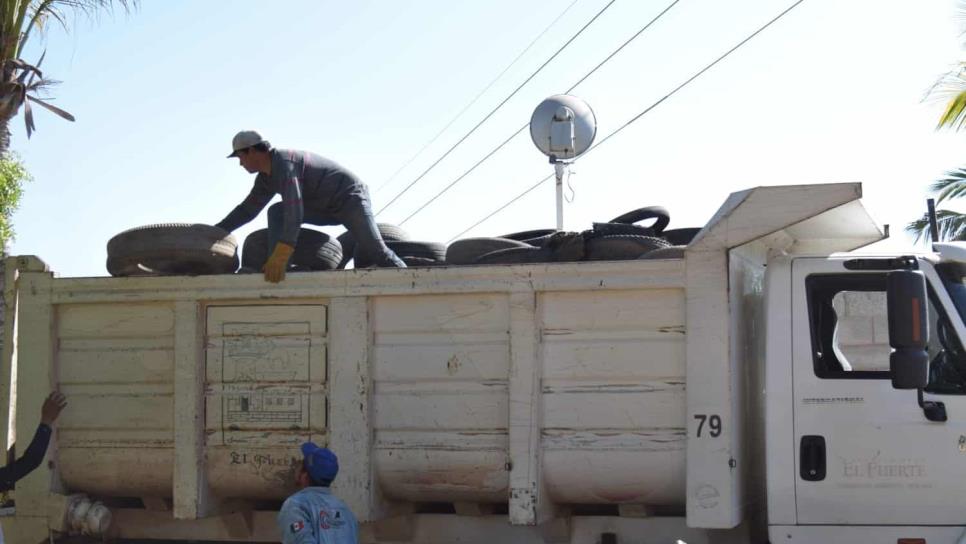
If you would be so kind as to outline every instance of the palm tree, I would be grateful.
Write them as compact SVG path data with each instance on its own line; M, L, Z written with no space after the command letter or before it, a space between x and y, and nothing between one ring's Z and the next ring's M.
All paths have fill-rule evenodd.
M947 172L945 178L935 181L930 187L930 191L937 194L937 205L945 200L956 199L966 195L966 168L961 168L957 170ZM946 209L936 211L939 236L941 240L966 240L966 214ZM916 242L922 239L930 240L930 224L928 214L924 214L921 218L909 223L906 227L906 231L915 235Z
M946 106L938 122L937 129L949 128L958 131L963 129L966 124L966 62L960 62L957 67L940 77L927 93L927 98L941 98L946 100ZM946 172L946 177L936 181L931 185L930 190L937 193L937 205L945 200L956 199L966 195L966 168ZM940 240L966 240L966 214L946 209L936 211ZM921 218L906 225L906 231L916 235L916 241L930 238L930 227L928 214L924 214ZM966 1L960 0L958 7L958 18L966 29ZM966 36L966 30L961 35Z
M34 66L21 58L24 48L35 34L42 34L51 22L59 23L65 30L69 29L69 15L81 15L92 16L100 10L113 8L114 4L122 6L125 10L137 6L138 0L0 0L0 158L6 157L10 142L9 123L23 107L28 139L35 129L31 103L37 104L67 120L74 121L73 116L65 111L50 104L38 95L57 82L44 77L40 69L43 59L43 54Z

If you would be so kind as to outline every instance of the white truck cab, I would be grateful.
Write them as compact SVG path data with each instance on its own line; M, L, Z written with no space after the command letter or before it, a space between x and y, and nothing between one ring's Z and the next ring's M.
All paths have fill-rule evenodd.
M766 410L768 473L768 515L771 541L883 542L888 537L924 538L926 542L956 542L966 518L966 356L961 339L966 337L963 317L966 313L966 242L934 244L935 253L915 256L838 255L776 259L769 262L766 292L768 323ZM915 390L897 389L893 382L896 368L890 369L888 278L898 271L917 271L925 280L923 339L929 363L924 387Z

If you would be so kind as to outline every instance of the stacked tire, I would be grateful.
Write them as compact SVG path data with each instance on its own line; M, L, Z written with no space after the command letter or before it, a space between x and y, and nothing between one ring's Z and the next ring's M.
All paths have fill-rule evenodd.
M238 269L237 242L232 235L220 228L209 225L195 224L170 223L141 226L124 231L111 238L107 245L107 270L113 276L190 275L228 274Z
M337 268L343 257L343 252L341 244L326 233L312 229L301 228L296 242L296 246L290 262L289 269L294 270L313 271L332 270ZM267 228L253 231L245 240L242 251L242 267L243 271L252 273L261 271L270 254Z
M344 269L348 264L352 260L355 268L365 268L372 265L363 255L355 255L356 243L351 233L347 231L338 236L337 240L340 242L343 250L343 255L337 268ZM408 241L410 240L408 233L400 227L394 225L383 223L377 223L377 228L383 241L387 243L393 242Z

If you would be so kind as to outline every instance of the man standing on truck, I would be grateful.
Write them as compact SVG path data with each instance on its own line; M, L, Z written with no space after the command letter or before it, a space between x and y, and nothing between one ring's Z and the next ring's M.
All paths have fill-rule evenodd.
M296 474L296 485L301 489L284 502L278 516L278 526L281 533L283 544L356 544L358 540L357 520L345 503L331 493L330 486L337 474L339 469L337 456L330 449L320 447L310 441L301 446L303 460Z
M31 442L26 449L23 456L0 469L0 491L12 490L16 482L26 476L40 465L46 453L52 431L51 427L67 403L64 395L58 392L52 392L45 400L41 409L41 420Z
M217 226L229 232L253 220L276 194L280 194L283 200L268 209L268 235L270 255L263 268L266 281L276 283L284 279L286 268L295 249L301 224L306 223L317 225L344 225L356 241L356 250L364 254L377 266L406 268L405 264L384 242L376 226L366 185L346 169L332 161L312 153L303 151L276 149L256 131L241 131L233 137L231 158L238 157L240 166L250 173L257 173L252 190L242 203L232 210Z

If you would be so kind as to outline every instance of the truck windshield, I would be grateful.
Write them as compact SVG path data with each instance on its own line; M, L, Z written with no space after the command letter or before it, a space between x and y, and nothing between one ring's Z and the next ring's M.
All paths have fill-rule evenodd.
M936 269L961 318L966 322L966 263L941 263L936 265Z
M966 353L949 320L951 316L940 310L938 301L931 293L930 316L930 340L929 345L930 367L929 371L930 377L926 391L942 394L966 394ZM966 322L966 263L941 263L936 265L936 269L961 318Z

